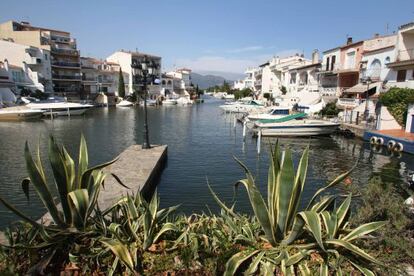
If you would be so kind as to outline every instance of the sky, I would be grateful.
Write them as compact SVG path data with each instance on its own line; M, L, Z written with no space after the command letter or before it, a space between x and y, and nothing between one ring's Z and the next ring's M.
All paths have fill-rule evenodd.
M32 1L0 0L0 23L9 20L28 21L33 25L68 31L76 38L82 56L105 58L113 52L120 49L141 51L161 56L163 61L163 69L168 70L178 67L188 67L197 72L221 72L241 74L245 71L246 67L259 65L274 56L284 56L297 53L304 53L309 58L314 48L323 51L344 44L348 35L355 41L372 37L375 33L390 34L403 24L414 21L414 0L349 0L345 1L323 0L291 0L287 1L269 0L141 0L97 1L93 0L73 1L44 0Z

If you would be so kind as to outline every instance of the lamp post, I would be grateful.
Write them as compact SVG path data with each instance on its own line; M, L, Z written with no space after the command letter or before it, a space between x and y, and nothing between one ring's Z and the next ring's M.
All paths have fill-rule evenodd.
M366 122L368 120L369 112L368 107L369 91L369 86L372 82L371 78L369 76L367 77L362 79L362 83L367 85L366 95L365 99L365 103L364 118Z
M142 77L144 97L144 121L143 138L142 149L149 149L151 148L149 140L148 122L147 107L147 97L148 93L147 88L148 80L152 83L155 78L154 71L158 68L158 64L148 59L149 58L144 54L142 61L138 63L133 63L132 66L134 69L138 69L138 72L135 72L134 77L135 78L138 76Z

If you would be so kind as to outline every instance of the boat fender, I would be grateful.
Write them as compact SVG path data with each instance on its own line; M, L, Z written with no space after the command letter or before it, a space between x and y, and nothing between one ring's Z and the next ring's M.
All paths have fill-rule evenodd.
M376 140L376 144L379 145L383 145L384 143L384 139L382 137L378 137Z
M372 144L376 144L377 142L377 137L376 136L372 136L370 139L370 143Z
M398 152L402 152L403 150L403 144L399 142L397 143L396 144L393 149L394 151Z
M389 150L393 150L396 144L397 143L393 140L389 140L387 144L387 146Z

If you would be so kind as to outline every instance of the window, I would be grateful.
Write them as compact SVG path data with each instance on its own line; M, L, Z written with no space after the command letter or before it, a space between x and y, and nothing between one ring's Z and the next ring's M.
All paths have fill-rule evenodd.
M46 53L44 54L45 60L48 60L48 55Z
M335 54L333 57L332 55L331 66L331 70L332 72L335 68L334 67L336 59L336 58Z
M390 58L388 55L385 59L384 63L386 63L384 64L390 63Z
M326 62L326 71L329 71L329 67L330 57L327 57Z
M370 71L369 74L371 78L377 78L377 80L380 76L381 70L381 63L378 59L374 59L371 64L369 70Z
M398 70L397 75L397 82L404 82L406 79L406 72L407 74L406 70Z
M351 51L347 53L346 60L346 67L347 65L346 69L353 69L355 66L355 51Z

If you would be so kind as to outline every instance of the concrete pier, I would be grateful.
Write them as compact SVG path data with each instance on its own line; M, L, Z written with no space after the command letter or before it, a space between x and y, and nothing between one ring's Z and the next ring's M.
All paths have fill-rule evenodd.
M340 125L341 130L348 130L355 134L355 136L362 139L366 130L366 127L363 125L362 124L358 125L349 123L343 123L343 121Z
M98 204L102 210L112 205L117 200L124 195L135 193L141 191L146 197L151 195L157 183L157 179L160 175L164 167L165 162L167 158L167 145L154 146L150 149L142 149L140 145L132 145L122 152L119 158L119 160L104 170L108 174L105 183L105 188L101 190L98 200ZM118 184L116 180L111 174L115 174L129 189L125 188Z
M104 169L107 174L107 178L105 179L104 188L102 188L98 198L98 203L101 210L108 208L121 197L128 194L135 194L141 191L146 198L150 197L156 186L167 159L167 145L158 145L154 146L150 149L142 149L140 145L132 145L120 154L119 159L113 164ZM50 222L51 218L49 212L41 218L46 224ZM118 184L116 180L111 174L115 174L129 189L126 188ZM0 243L5 244L6 240L3 232L0 232Z

